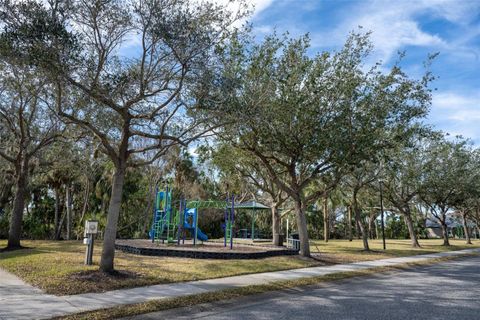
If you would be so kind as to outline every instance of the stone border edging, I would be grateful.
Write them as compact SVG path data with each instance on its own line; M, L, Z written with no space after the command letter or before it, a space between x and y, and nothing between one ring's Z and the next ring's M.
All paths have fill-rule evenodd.
M147 248L128 245L115 244L115 249L128 253L139 255L151 256L174 257L178 257L198 259L225 259L223 260L232 259L260 259L269 257L298 255L300 253L295 250L287 249L253 252L218 252L185 250L181 250L157 248Z

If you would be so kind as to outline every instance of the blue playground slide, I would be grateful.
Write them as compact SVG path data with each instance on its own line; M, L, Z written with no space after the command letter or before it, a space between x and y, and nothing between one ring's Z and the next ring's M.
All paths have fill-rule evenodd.
M186 229L191 233L192 237L195 235L195 227L196 226L192 225L196 218L197 212L196 208L186 209L185 214L184 225L184 229ZM204 233L200 230L202 229L197 228L197 239L201 241L206 241L208 240L208 236ZM192 224L188 222L188 218L189 216L193 217L192 222Z
M197 231L197 239L201 241L206 241L208 240L208 236L201 231L202 230L198 228ZM190 232L193 237L195 234L195 228L190 226L189 224L185 224L184 227L186 229Z
M201 241L206 241L208 240L208 236L201 231L202 230L198 228L197 231L197 239Z

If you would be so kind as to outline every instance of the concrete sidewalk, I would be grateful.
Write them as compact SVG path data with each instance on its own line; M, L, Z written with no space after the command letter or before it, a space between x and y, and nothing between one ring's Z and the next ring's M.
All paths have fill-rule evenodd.
M40 290L31 286L14 276L0 269L0 319L43 319L55 316L66 315L72 313L122 305L144 302L149 300L190 295L252 285L265 284L281 280L292 280L307 277L321 276L341 272L363 270L376 267L399 265L405 263L419 262L430 259L464 255L471 253L479 253L480 249L467 249L469 250L456 251L406 257L394 258L348 264L315 267L282 271L263 273L189 282L158 285L111 291L103 293L93 293L68 296L55 296L45 294Z

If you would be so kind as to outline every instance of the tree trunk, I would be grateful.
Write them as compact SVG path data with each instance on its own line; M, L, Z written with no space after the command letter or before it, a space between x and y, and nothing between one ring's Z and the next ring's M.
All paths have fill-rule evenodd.
M66 240L70 240L71 236L72 215L72 204L71 189L70 185L66 185L65 201L66 203Z
M462 221L465 235L466 243L467 244L472 244L470 234L468 229L467 220L467 215L464 211L462 214Z
M59 228L59 226L61 211L60 191L58 187L56 187L54 191L55 203L54 223L54 240L59 240L59 237L60 233L58 232Z
M375 220L376 216L375 215L371 215L369 218L368 223L369 221L369 237L372 241L373 240L376 238L376 225Z
M362 236L363 246L365 251L369 251L368 235L366 231L366 229L360 219L359 222L359 226Z
M365 251L369 251L368 235L362 222L359 219L359 224L360 230L362 234L363 246Z
M409 210L405 212L403 212L404 219L407 226L411 241L411 243L412 247L417 248L421 247L420 246L416 232L414 226L410 211Z
M357 199L356 197L356 193L354 192L353 200L353 204L355 216L355 220L357 221L357 225L360 230L362 237L364 250L369 252L368 234L361 220L361 211L358 205ZM360 234L357 235L360 236Z
M18 167L17 173L15 197L11 215L7 248L10 249L16 249L21 248L20 242L21 234L22 223L25 206L25 198L27 185L28 175L28 163L25 159Z
M280 216L278 211L277 204L273 204L271 208L272 214L272 229L273 241L273 245L278 246L282 246L283 244L280 240L280 231L281 227Z
M356 232L356 237L359 241L361 238L361 229L360 225L361 223L359 219L358 221L358 217L355 210L354 216L355 220Z
M295 210L297 222L297 226L300 240L300 255L306 257L310 257L310 253L309 240L307 226L305 213L306 209L304 205L300 199L296 199L295 202Z
M328 242L329 238L329 226L330 220L329 222L328 203L328 196L326 195L325 194L323 206L324 220L324 241L327 242Z
M348 219L347 223L348 233L348 240L351 241L353 240L352 229L352 210L351 206L348 206Z
M101 214L104 215L106 214L106 195L104 194L102 194L101 204L100 211Z
M151 213L153 210L152 205L150 200L145 211L142 225L141 234L144 235L148 235L149 230L150 226L151 217ZM151 198L155 198L154 196Z
M63 212L63 213L60 220L56 235L55 236L56 239L60 240L61 236L62 229L64 222L66 214L66 212Z
M90 182L87 177L87 182L85 188L84 199L81 214L79 221L80 226L84 225L83 224L83 221L85 217L86 213L88 209L88 205L90 190Z
M122 199L123 188L126 169L124 165L120 164L121 166L116 168L113 178L111 196L108 210L106 230L105 229L101 260L100 265L100 269L105 272L110 273L114 271L115 242L116 238L117 227Z
M14 180L10 181L10 179L6 179L2 182L0 190L0 213L4 212L4 209L9 202L10 202L10 198L12 194L12 186L13 188L15 182Z
M444 219L440 221L441 224L443 236L443 241L444 239L443 245L445 246L449 246L450 244L449 245L448 229L447 225Z

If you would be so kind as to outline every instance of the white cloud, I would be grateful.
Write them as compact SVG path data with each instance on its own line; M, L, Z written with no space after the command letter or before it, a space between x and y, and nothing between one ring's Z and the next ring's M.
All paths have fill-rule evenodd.
M368 30L374 30L371 38L375 46L375 49L382 60L387 61L400 49L408 45L423 46L442 46L446 44L441 38L435 35L431 35L420 30L416 22L405 19L391 19L387 16L381 15L371 19L367 19L359 22L363 26ZM375 28L376 25L388 25L390 27Z
M273 32L274 30L274 28L272 26L268 25L263 25L259 26L255 26L253 29L253 33L257 35L260 34L268 34Z
M445 109L456 108L460 106L466 106L470 107L477 106L480 108L480 102L479 97L471 96L466 96L458 94L454 92L446 92L444 93L440 93L434 94L433 99L433 103L435 107Z
M461 1L455 0L423 0L419 2L420 6L424 8L428 8L440 17L444 18L452 22L459 24L467 24L476 19L478 13L479 5L478 1L474 0L465 0Z
M255 8L254 15L259 13L267 8L272 4L274 0L252 0L250 1L249 1L254 7Z
M430 121L436 125L436 128L440 129L449 133L453 136L457 135L461 135L465 137L471 138L478 144L480 141L480 127L478 124L480 120L480 93L476 92L467 92L461 93L451 91L433 94L432 107L432 111L429 117Z
M449 50L449 44L437 34L432 34L422 30L416 20L419 15L427 13L456 23L462 24L472 21L480 8L480 1L465 1L435 0L425 0L421 1L380 1L360 2L356 5L350 6L348 12L342 17L342 21L331 31L313 34L313 44L318 47L327 46L336 46L341 45L347 33L361 26L365 29L373 32L371 38L375 47L375 58L388 62L397 52L408 46L427 46L437 50Z
M445 113L447 119L452 121L467 122L476 121L480 120L480 93L474 93L461 95L454 92L437 93L433 96L432 107L433 111L437 114Z

